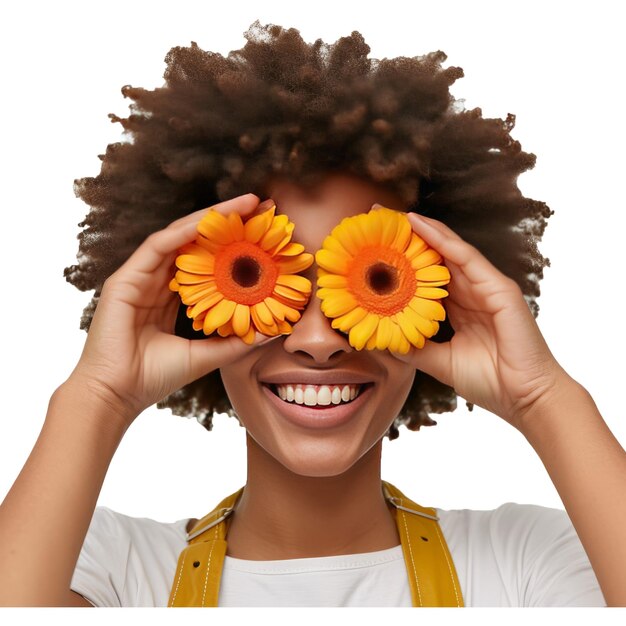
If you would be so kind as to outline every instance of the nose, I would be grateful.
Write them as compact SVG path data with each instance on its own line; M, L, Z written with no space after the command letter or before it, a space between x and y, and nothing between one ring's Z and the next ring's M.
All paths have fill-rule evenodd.
M288 352L294 354L302 353L312 358L315 362L320 364L328 362L334 355L338 356L342 353L349 353L353 350L348 341L346 336L333 329L330 321L321 310L321 302L315 295L315 286L310 300L300 319L293 327L292 332L283 342L283 348Z

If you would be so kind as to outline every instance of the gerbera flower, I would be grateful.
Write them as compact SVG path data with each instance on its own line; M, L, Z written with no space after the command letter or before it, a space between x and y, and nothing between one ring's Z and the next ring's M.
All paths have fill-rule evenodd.
M176 261L177 271L169 286L172 291L178 292L183 303L187 305L187 316L193 319L193 328L209 335L215 332L224 337L235 334L249 344L253 343L255 331L270 336L291 333L293 322L297 322L312 293L310 280L296 274L310 267L313 261L313 254L305 253L302 244L290 242L294 226L285 215L275 216L275 206L268 210L245 221L236 212L225 216L212 209L199 221L196 241L181 248Z
M386 208L376 208L367 213L346 218L327 236L315 257L318 265L318 297L322 300L321 307L325 315L332 319L332 327L349 334L349 344L358 350L388 349L405 355L412 345L420 349L439 329L438 321L445 320L445 310L439 300L449 294L442 287L450 281L449 269L440 264L442 257L414 232L405 214Z

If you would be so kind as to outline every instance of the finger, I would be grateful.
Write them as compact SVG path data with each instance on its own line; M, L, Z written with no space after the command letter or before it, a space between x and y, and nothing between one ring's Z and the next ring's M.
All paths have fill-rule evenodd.
M466 242L446 225L434 219L412 213L407 216L415 233L421 237L444 257L444 261L450 261L459 268L471 282L476 283L491 279L495 280L510 279L496 268L478 249Z
M423 348L419 349L412 346L410 351L406 355L394 354L396 358L404 362L409 363L416 369L426 373L443 383L452 386L451 357L450 342L440 343L436 343L427 339Z
M265 201L259 204L259 198L254 194L248 193L214 205L201 209L183 217L173 222L170 226L185 225L192 223L196 224L209 210L215 210L226 216L233 212L237 212L241 215L248 215L262 206L269 202ZM267 209L274 203L271 199Z
M129 271L153 274L166 260L168 265L172 264L179 248L195 239L197 225L202 216L210 209L217 210L221 213L226 214L236 211L243 215L249 214L259 206L259 198L253 194L246 194L218 204L210 208L197 211L174 222L164 229L151 234L134 252L115 275Z
M279 339L280 335L269 337L256 332L253 344L248 345L239 337L235 335L225 338L213 337L202 340L192 340L190 347L190 373L196 379L211 371L227 365L242 357L253 349L258 348Z

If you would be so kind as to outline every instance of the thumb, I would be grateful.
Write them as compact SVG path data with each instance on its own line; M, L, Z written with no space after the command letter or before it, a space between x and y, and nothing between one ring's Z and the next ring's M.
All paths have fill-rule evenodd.
M254 349L278 339L281 335L268 337L257 332L253 344L246 344L240 337L233 335L225 338L217 337L191 341L190 352L190 373L194 380L206 374L229 364L244 356Z
M397 359L411 364L416 369L421 371L435 378L441 382L450 386L453 386L451 362L451 355L450 342L440 343L436 343L427 339L423 348L420 349L413 347L406 355L394 354Z

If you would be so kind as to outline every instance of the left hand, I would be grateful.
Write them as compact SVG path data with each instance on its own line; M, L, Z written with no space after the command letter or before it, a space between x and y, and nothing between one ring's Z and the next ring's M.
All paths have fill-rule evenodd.
M450 294L443 302L455 334L449 342L439 343L428 341L422 350L413 348L406 356L394 355L453 388L464 399L500 416L521 431L525 415L552 393L567 375L551 353L517 284L492 265L477 249L466 242L442 222L410 213L408 216L414 231L443 256L451 275L451 282L446 288Z

